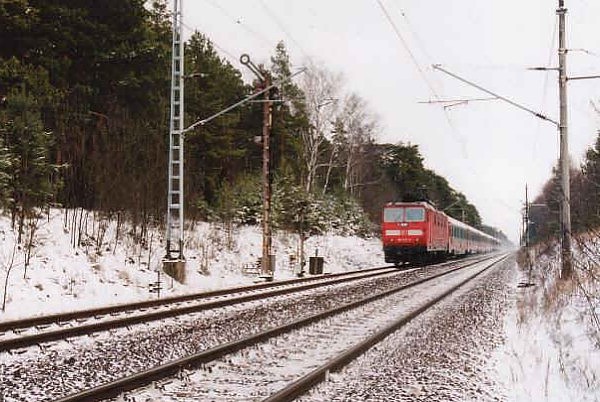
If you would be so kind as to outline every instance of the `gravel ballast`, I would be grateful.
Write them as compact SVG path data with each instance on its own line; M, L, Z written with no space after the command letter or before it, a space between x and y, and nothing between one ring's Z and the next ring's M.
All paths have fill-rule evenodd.
M131 330L121 329L91 337L77 338L68 343L62 342L55 346L50 345L42 350L30 349L21 355L3 356L0 360L0 390L8 401L34 401L51 400L173 360L286 322L356 300L366 294L388 289L401 283L407 283L443 268L431 268L407 272L376 279L363 280L358 283L333 286L307 291L300 294L277 297L268 301L259 301L196 314L183 318L165 320L161 322L131 327Z
M488 401L506 400L503 387L495 381L494 369L488 363L493 351L504 342L503 320L514 299L517 270L514 258L510 258L499 268L493 270L475 281L467 288L459 290L399 331L391 335L339 373L332 373L328 382L319 386L300 400L307 401L463 401L467 400Z

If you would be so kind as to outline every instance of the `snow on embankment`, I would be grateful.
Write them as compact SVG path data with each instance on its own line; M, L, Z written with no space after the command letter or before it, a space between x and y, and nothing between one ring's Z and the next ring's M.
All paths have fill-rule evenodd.
M92 212L54 209L36 222L30 262L25 273L24 266L26 247L18 244L9 218L0 216L0 308L4 294L4 284L9 270L5 312L0 311L0 321L31 316L155 298L155 294L149 293L149 283L157 281L157 270L161 267L164 254L164 237L161 230L156 228L143 232L141 228L123 223L115 217L108 218ZM226 230L219 225L201 222L194 224L186 234L187 281L183 286L161 274L162 287L161 296L182 294L252 283L257 275L247 274L261 254L262 236L260 228L248 226ZM327 235L310 237L305 244L306 257L318 254L325 258L325 272L336 272L384 265L380 240ZM296 235L278 232L273 237L273 251L276 256L275 280L293 277L297 271L298 240Z
M515 307L507 316L504 324L506 342L497 352L491 364L497 368L500 379L506 388L509 401L597 401L600 395L600 323L597 318L600 313L599 239L586 236L576 243L577 247L574 255L575 275L571 281L561 281L558 276L560 271L560 248L555 245L538 246L531 253L540 255L534 258L530 280L528 270L522 267L520 283L531 282L534 286L519 288L516 294Z

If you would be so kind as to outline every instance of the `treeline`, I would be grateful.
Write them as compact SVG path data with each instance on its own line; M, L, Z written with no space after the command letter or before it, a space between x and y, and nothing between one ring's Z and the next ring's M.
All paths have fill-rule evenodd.
M584 160L579 168L571 167L570 174L571 216L572 230L574 234L589 232L597 229L600 225L600 131L595 144L587 150ZM535 198L530 207L530 216L529 233L530 241L535 242L545 241L560 236L560 203L562 196L559 167L554 167L552 177L547 181L539 195Z
M52 205L84 208L125 215L135 224L162 223L165 214L166 198L171 35L169 10L166 1L116 0L97 2L75 2L64 0L0 0L0 203L20 228L34 210ZM425 167L418 146L409 144L378 144L374 141L380 129L378 118L363 98L345 90L343 77L320 65L313 65L292 81L286 80L294 69L283 42L278 44L268 64L261 66L274 80L285 80L271 95L281 100L273 105L272 144L274 203L274 224L284 228L314 232L338 225L360 232L370 230L369 222L378 223L382 204L388 201L430 199L450 215L482 228L478 210L443 178ZM186 217L193 219L219 219L227 222L254 223L260 219L260 191L262 104L249 103L188 134L185 139L185 171ZM240 72L218 54L207 37L197 31L186 44L185 125L212 115L256 91L258 85L245 83Z

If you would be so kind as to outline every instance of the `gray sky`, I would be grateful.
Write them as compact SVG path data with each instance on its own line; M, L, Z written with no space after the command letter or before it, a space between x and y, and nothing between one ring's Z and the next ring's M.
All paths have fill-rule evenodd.
M476 102L445 109L440 105L418 103L432 99L479 98L488 96L430 67L436 63L487 88L558 120L557 73L526 71L527 66L557 65L557 0L381 0L406 44L399 39L376 0L184 0L184 25L208 35L237 69L243 69L237 60L242 53L249 53L254 61L267 63L279 39L285 42L295 66L301 66L308 58L344 75L347 89L364 97L381 119L383 128L377 142L408 142L419 145L427 166L448 179L451 185L476 205L485 223L501 228L512 240L517 240L526 181L534 195L540 191L558 157L558 135L555 126L500 101ZM567 0L568 48L587 50L569 52L568 75L600 74L600 33L597 27L600 5L597 0ZM600 80L571 82L569 86L570 152L575 163L579 164L587 147L593 144L600 121L589 100L600 101Z

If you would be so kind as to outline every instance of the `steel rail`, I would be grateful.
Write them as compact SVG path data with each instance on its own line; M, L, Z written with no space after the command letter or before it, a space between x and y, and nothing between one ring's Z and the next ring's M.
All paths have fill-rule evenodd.
M325 277L332 278L370 272L378 270L393 269L391 266L371 268L358 271L343 272L322 276L302 278L295 278L281 281L234 287L177 296L168 297L160 299L143 301L88 309L65 313L60 313L15 320L0 322L0 332L4 332L10 330L52 324L61 323L78 319L90 318L146 308L162 307L167 305L227 295L231 294L258 290L291 284L298 283L317 281L321 280Z
M196 367L210 362L224 356L252 346L269 339L343 312L353 309L423 283L430 281L451 273L485 261L494 257L489 257L482 260L473 261L431 276L372 295L357 301L345 304L271 329L265 330L237 341L232 341L180 359L117 380L58 399L56 402L97 401L117 397L124 392L143 387L155 381L161 380L178 374L181 370Z
M403 268L387 266L359 270L333 273L310 277L302 278L295 278L279 281L226 288L183 295L167 297L160 299L128 303L95 308L80 310L72 312L52 314L8 321L0 321L0 332L4 332L12 330L46 325L51 324L61 324L78 319L93 318L146 308L165 307L170 304L174 304L245 292L253 291L292 284L317 281L321 281L325 278L332 278L356 275L381 270L390 270L390 272Z
M362 271L354 272L353 276L347 275L330 280L331 276L323 276L316 278L309 283L303 285L247 294L243 293L229 298L205 302L198 304L128 316L109 320L50 331L29 335L0 340L0 352L37 345L41 343L60 340L128 326L208 310L257 300L266 298L295 293L320 287L376 277L402 272L392 268L380 268L379 271L374 270L364 275L356 275ZM242 293L256 289L256 288L243 289ZM287 285L291 284L279 282L277 286ZM230 293L224 293L217 291L221 295L227 295Z
M463 286L498 264L506 260L510 255L506 255L500 259L493 262L481 270L444 292L439 296L424 304L419 308L396 320L363 341L348 349L319 367L262 401L264 402L280 402L289 401L298 397L304 394L318 384L326 380L330 372L338 371L364 353L389 335L401 328L420 315L450 295Z

